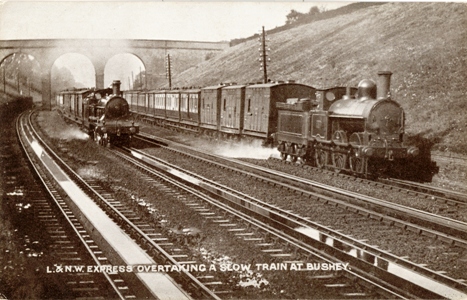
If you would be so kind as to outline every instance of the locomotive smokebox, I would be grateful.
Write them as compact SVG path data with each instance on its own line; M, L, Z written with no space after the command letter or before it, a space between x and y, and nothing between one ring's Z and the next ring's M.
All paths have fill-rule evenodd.
M114 95L120 95L120 88L121 82L118 80L114 80L112 84L112 90L114 91L112 91Z
M382 71L378 72L377 95L377 99L379 100L386 99L390 98L390 83L392 72L388 71Z

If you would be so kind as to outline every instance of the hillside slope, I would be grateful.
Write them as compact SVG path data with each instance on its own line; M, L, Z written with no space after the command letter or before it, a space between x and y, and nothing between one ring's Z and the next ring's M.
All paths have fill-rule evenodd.
M438 150L466 153L467 115L467 3L403 3L399 2L370 7L347 15L303 25L284 32L270 35L271 61L268 71L271 80L284 80L291 79L317 87L325 87L337 85L349 85L356 86L361 79L366 78L376 79L376 73L380 70L389 70L394 73L391 86L393 98L400 102L406 111L408 133L430 139ZM180 74L176 74L173 79L174 86L204 86L226 82L246 83L262 80L262 73L259 69L258 41L250 41L235 46L216 56Z

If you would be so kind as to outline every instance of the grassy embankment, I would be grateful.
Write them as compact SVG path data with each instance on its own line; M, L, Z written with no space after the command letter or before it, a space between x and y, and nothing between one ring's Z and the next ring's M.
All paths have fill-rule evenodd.
M382 5L373 6L329 19L313 22L270 35L271 61L268 71L269 77L273 80L284 80L291 79L317 87L327 87L337 85L357 85L362 78L376 79L376 75L379 70L389 70L393 72L391 91L393 98L401 103L406 113L407 132L430 140L434 145L433 150L467 154L466 144L467 124L467 31L467 5L463 3L390 3ZM258 41L251 40L232 47L224 52L180 74L176 74L173 79L173 86L204 86L227 82L248 83L262 80L262 73L259 69Z

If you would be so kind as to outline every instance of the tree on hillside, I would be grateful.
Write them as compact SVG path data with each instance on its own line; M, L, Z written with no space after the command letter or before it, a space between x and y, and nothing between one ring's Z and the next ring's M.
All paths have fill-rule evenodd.
M312 20L326 10L323 8L321 9L316 6L312 6L314 7L311 7L308 13L304 14L296 11L297 10L292 9L288 15L286 16L287 20L286 19L286 24L292 24L302 20L308 20L308 21Z
M1 62L0 67L2 73L4 72L5 80L11 84L15 83L14 84L18 89L18 93L21 90L33 89L37 89L41 85L41 81L40 76L41 72L39 63L35 60L33 56L23 53L14 53L7 57Z
M320 9L316 6L312 6L314 7L311 7L308 13L308 15L313 16L319 15L321 13Z
M286 17L286 24L292 24L299 20L304 14L297 11L293 9L292 9L288 15Z

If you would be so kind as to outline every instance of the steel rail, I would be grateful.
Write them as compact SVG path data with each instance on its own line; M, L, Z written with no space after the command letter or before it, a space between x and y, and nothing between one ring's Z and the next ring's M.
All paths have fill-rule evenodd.
M183 277L190 282L199 287L200 291L205 295L213 299L221 299L216 295L196 278L193 275L182 268L180 264L173 258L136 225L111 204L67 164L47 145L47 143L38 136L40 143L46 148L48 152L60 165L67 173L70 176L82 187L84 187L88 194L99 202L102 207L116 219L127 226L132 232L137 234L144 239L144 244L149 245L155 249L153 253L159 256L162 255L166 261L173 265L176 265L183 275Z
M27 118L28 124L20 125L22 116L17 119L17 135L23 150L23 151L28 158L31 163L32 167L38 176L49 196L52 199L75 234L85 248L87 252L98 266L103 266L88 244L82 235L73 223L70 217L64 210L61 204L57 200L54 194L54 190L48 182L40 175L41 171L38 166L34 161L36 161L30 154L27 148L29 147L24 140L25 138L30 145L30 141L28 140L26 131L24 127L28 127L32 139L34 135L38 138L37 132L33 128L31 120L32 113L31 112ZM111 277L105 272L103 272L104 277L120 299L126 299L125 295L120 290ZM31 130L33 131L31 134Z
M304 193L310 193L310 189L315 192L322 193L324 192L333 197L341 197L338 199L330 199L328 200L343 205L347 202L356 204L358 206L352 206L345 204L355 210L376 215L394 222L400 223L399 218L404 220L404 225L408 226L417 231L424 231L431 236L438 236L444 239L450 239L459 246L467 247L467 242L465 238L467 235L467 223L406 206L345 190L314 181L262 167L209 154L208 155L241 165L246 168L241 168L234 166L227 166L218 162L214 162L205 158L195 156L167 146L168 150L214 165L244 174L250 177L254 177L261 181L272 182L276 185L283 186L293 191ZM435 226L436 230L432 230L421 227L428 223L431 226ZM370 206L373 210L365 209L361 207L361 201ZM251 170L263 172L264 176L252 173ZM200 152L189 147L185 147L195 151ZM390 217L389 215L397 216L397 218Z
M342 262L325 252L313 247L299 239L287 234L282 231L285 227L277 229L270 225L255 218L250 214L245 213L233 208L227 204L221 202L191 186L180 182L180 180L175 179L171 176L165 175L163 171L156 171L139 160L128 156L117 151L113 152L123 159L128 161L154 176L156 176L162 180L200 199L205 202L226 212L268 233L277 237L291 245L312 255L327 262L335 263L336 262ZM374 279L367 278L368 274L361 270L360 271L344 270L349 273L349 274L358 278L377 288L381 289L385 293L391 297L395 297L404 299L407 297L414 297L414 295L403 295L408 293L406 293L394 286L390 287L399 291L390 290L380 279L378 284ZM272 222L277 222L272 219L268 220Z
M161 168L172 174L210 191L214 194L221 195L236 203L241 202L243 207L254 207L254 211L259 211L261 215L273 215L274 219L281 220L288 226L295 229L300 229L300 233L309 238L312 237L306 228L314 228L326 234L332 242L336 238L340 243L359 250L369 254L373 257L377 257L395 265L403 266L407 271L416 270L430 280L434 278L438 281L461 290L467 291L467 285L459 281L433 271L422 266L411 262L403 258L398 257L392 254L375 248L359 240L343 235L337 231L330 229L300 216L240 193L211 181L191 172L185 171L178 167L146 154L143 152L135 149L131 149L132 155L147 162L154 161L153 165ZM320 195L315 195L327 201L333 200L328 197ZM462 243L466 241L457 240ZM359 206L357 210L362 210ZM318 239L322 240L322 235ZM309 193L304 190L303 193ZM378 216L383 218L383 215Z

